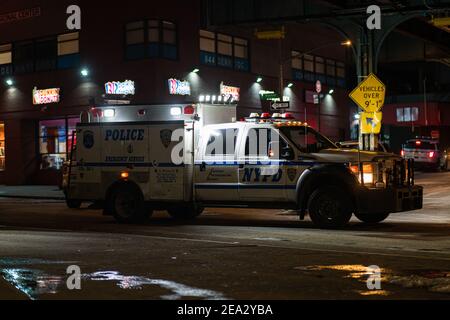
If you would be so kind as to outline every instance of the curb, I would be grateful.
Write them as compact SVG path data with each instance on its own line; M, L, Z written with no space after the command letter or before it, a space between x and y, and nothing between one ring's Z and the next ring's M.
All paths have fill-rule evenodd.
M63 197L48 197L30 196L25 196L7 195L0 195L0 198L20 199L39 200L52 200L59 201L63 201L66 199Z

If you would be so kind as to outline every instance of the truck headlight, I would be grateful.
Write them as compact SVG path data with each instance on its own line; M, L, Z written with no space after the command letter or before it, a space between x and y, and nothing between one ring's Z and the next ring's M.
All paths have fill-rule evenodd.
M356 164L357 165L352 165L350 166L350 170L357 176L360 183L364 181L364 185L372 185L375 183L374 166L373 164L364 164L362 167L362 173L363 171L362 175L360 171L360 166Z

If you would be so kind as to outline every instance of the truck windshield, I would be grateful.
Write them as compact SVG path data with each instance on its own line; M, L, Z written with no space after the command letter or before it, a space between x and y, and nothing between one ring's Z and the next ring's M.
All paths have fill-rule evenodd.
M338 149L336 145L327 138L322 135L316 131L308 127L282 127L280 130L301 152L306 153L316 153L326 149Z

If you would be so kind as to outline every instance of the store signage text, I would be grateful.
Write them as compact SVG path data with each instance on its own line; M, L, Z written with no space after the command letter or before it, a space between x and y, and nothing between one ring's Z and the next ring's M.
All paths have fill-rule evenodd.
M22 10L3 14L0 14L0 24L9 23L28 19L40 16L41 14L41 8L39 7L34 7L36 8L26 9Z
M66 13L71 16L67 17L66 25L67 29L70 30L81 30L81 8L77 5L71 5L67 7Z
M178 95L187 96L191 95L191 87L189 82L187 81L183 81L175 79L169 79L168 81L169 91L170 95Z
M38 90L36 87L33 90L33 104L36 105L41 105L45 104L58 103L60 100L60 88L54 88Z
M134 81L127 80L123 82L119 82L113 81L115 82L109 82L105 84L105 90L106 94L115 95L135 95L135 85Z
M223 81L220 86L220 96L221 94L224 98L226 102L227 101L231 98L235 101L240 101L240 88L238 87L236 87L224 85Z

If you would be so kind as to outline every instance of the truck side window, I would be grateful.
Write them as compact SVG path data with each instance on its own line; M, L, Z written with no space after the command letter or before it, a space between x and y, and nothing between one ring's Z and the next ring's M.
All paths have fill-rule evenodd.
M245 150L245 157L269 157L269 146L273 139L279 139L281 149L289 146L279 135L276 131L265 128L257 129L250 129L246 139Z
M217 156L221 155L226 156L234 156L236 148L238 132L238 129L233 128L229 129L223 129L213 130L209 132L209 136L206 149L206 156Z

